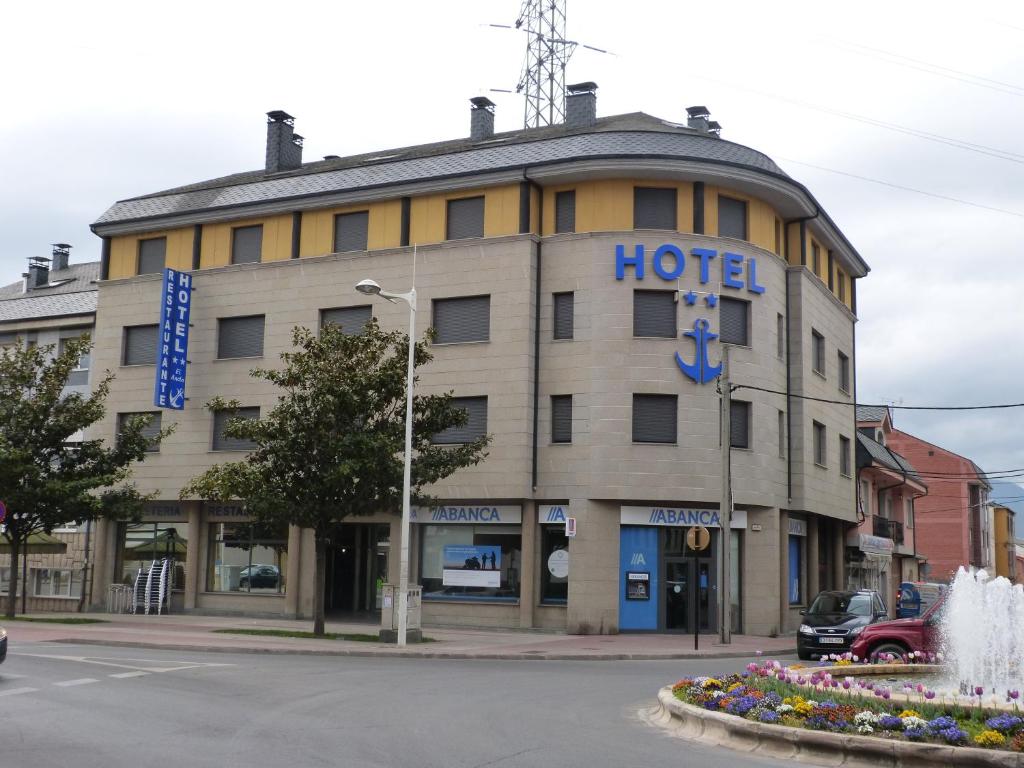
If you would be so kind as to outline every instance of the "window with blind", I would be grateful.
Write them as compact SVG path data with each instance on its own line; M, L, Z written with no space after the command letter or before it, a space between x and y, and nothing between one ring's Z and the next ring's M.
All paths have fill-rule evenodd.
M327 309L321 310L321 328L331 323L340 327L344 335L359 335L363 333L366 325L372 320L372 305L366 305Z
M718 302L719 308L719 342L744 346L750 346L749 315L750 303L744 300L725 297L720 297Z
M265 316L261 315L252 316L225 318L220 318L218 322L218 346L217 359L253 357L263 356Z
M260 418L260 407L243 407L234 411L220 410L213 413L214 422L212 447L213 451L247 451L252 450L257 446L253 441L229 437L225 435L225 429L230 419L237 418L251 420Z
M723 196L718 196L718 236L723 237L728 237L743 240L748 240L747 221L747 202Z
M468 419L464 425L450 428L434 435L432 442L436 444L459 444L468 443L487 435L487 396L480 397L458 397L452 398L451 403L454 408L465 410Z
M751 426L751 403L746 401L730 400L730 446L734 448L749 449L751 444L750 430Z
M839 443L840 473L844 476L851 477L851 444L850 439L844 436L839 436Z
M575 190L568 190L556 193L555 202L555 233L570 233L575 232Z
M433 303L433 325L436 335L434 343L441 344L489 341L490 315L490 296L474 296L443 299L436 299Z
M845 393L850 393L850 370L849 357L839 350L837 353L837 361L839 384L839 389Z
M574 335L574 292L564 292L553 294L553 339L573 339Z
M481 196L447 201L446 239L451 240L480 237L484 237L484 220L485 198Z
M634 443L660 443L673 444L677 442L677 395L645 394L634 394L632 408L632 439Z
M262 239L263 229L262 225L254 225L252 226L239 227L232 230L232 243L231 264L258 263L261 259Z
M552 443L572 443L572 395L553 395L551 399L552 412L551 439Z
M158 325L152 325L124 326L122 364L126 366L133 365L155 365L159 338Z
M166 237L139 240L138 248L138 275L146 274L162 273L165 267L166 245Z
M365 251L368 247L368 225L369 211L338 214L334 219L334 252L338 253L358 251Z
M673 188L656 188L634 187L634 229L658 229L677 230L677 190Z
M117 431L119 435L123 432L129 421L135 417L151 417L148 423L143 429L141 434L146 439L151 441L147 448L147 452L159 452L160 446L156 439L159 435L161 428L161 420L162 414L158 411L151 412L131 412L119 413L117 416Z
M824 425L815 421L812 423L813 435L813 453L815 465L827 466L826 429Z
M823 376L825 375L825 341L823 335L812 329L812 367L813 371Z
M674 291L635 290L633 305L633 337L675 338L677 331L677 312Z

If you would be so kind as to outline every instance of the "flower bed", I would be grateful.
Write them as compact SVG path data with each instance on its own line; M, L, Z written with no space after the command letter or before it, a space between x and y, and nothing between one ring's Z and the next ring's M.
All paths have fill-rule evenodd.
M1024 752L1024 718L1015 710L1016 700L1008 691L1005 697L1014 703L1014 712L995 710L982 705L984 690L962 703L936 702L934 693L920 685L904 687L904 692L918 700L896 706L889 700L893 692L888 687L850 677L837 678L825 671L785 668L775 661L761 665L751 663L743 673L717 678L705 677L685 678L672 687L673 695L682 702L753 721L834 733L860 734L889 739Z

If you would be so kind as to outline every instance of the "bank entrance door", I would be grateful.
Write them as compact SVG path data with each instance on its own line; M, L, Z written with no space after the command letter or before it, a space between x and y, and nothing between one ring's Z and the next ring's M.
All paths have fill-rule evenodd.
M327 553L327 564L325 606L328 612L356 617L373 615L381 610L383 584L387 581L388 563L390 548L390 526L386 524L340 524L336 526L330 547Z
M719 534L718 529L711 529L711 543L701 556L695 557L686 552L686 528L664 528L662 545L663 563L661 571L664 575L661 599L659 625L667 631L692 633L697 625L700 633L717 633L717 550Z

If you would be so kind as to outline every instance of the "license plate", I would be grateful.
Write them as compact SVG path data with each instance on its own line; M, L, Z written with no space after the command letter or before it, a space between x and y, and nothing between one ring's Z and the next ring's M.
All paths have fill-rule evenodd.
M844 638L840 637L819 637L818 642L822 644L841 644L844 642Z

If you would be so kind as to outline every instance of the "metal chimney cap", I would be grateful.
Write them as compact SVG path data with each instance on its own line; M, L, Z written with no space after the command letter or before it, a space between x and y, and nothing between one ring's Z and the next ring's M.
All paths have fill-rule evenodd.
M686 107L686 111L689 117L706 117L710 116L710 112L706 106L699 105L699 106Z
M566 87L567 92L571 94L584 93L592 93L597 90L598 87L596 83L591 81L584 82L568 85Z
M291 124L295 118L283 110L274 110L266 113L268 118L268 122L285 122Z
M488 98L483 96L478 96L470 99L474 109L492 109L497 105Z

